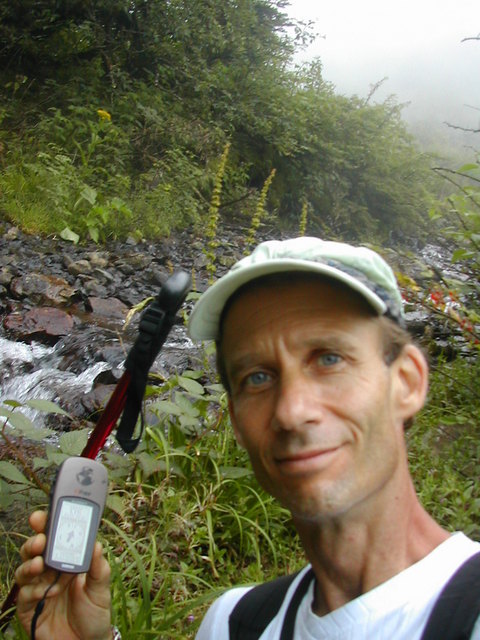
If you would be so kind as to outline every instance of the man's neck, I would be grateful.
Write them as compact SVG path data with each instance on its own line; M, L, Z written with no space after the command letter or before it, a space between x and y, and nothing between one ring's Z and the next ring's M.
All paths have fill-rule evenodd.
M294 521L307 556L316 575L314 611L319 615L324 615L340 607L386 581L423 558L449 537L449 533L442 529L421 506L412 486L408 488L409 494L408 499L395 501L376 513L375 517L365 518L365 505L363 505L361 518L351 514L317 522Z

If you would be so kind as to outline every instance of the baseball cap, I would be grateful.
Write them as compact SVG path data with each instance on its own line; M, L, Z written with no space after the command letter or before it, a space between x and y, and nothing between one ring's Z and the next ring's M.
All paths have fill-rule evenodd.
M342 282L363 296L378 315L386 315L400 324L404 325L403 305L401 295L393 271L381 256L367 247L358 247L335 241L327 241L314 237L299 237L281 241L267 241L258 245L251 254L238 261L230 270L205 291L195 305L189 320L189 334L195 340L213 340L219 338L219 325L222 312L229 298L243 285L255 279L271 274L285 272L301 272L316 273Z

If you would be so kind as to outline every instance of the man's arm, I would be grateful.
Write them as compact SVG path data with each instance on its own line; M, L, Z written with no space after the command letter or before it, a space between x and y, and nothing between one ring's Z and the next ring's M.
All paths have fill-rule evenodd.
M70 574L62 573L58 581L48 592L43 610L36 623L36 640L50 640L57 637L66 640L110 640L112 636L110 624L110 567L103 555L101 544L96 542L90 569L86 574ZM42 555L46 544L45 529L47 518L46 512L36 511L30 517L30 525L36 533L25 542L20 551L22 563L15 573L16 581L20 588L17 603L17 615L23 627L29 633L32 618L38 603L44 595L47 588L55 582L57 572L45 567Z

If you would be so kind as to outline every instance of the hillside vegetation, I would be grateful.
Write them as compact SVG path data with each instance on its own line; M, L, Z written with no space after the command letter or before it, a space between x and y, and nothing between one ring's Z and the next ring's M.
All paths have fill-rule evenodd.
M35 233L63 232L70 239L93 237L97 242L135 232L141 237L155 238L185 225L203 224L221 155L227 144L231 146L223 184L222 215L253 215L258 194L273 169L276 175L269 189L267 208L284 225L297 225L303 207L308 207L308 230L332 237L359 237L420 236L425 230L432 176L428 158L419 152L401 120L401 108L392 97L382 104L360 98L336 95L332 86L323 80L320 61L299 67L293 64L293 53L312 36L306 26L287 19L284 0L184 0L127 2L123 0L75 1L22 0L0 6L0 215Z

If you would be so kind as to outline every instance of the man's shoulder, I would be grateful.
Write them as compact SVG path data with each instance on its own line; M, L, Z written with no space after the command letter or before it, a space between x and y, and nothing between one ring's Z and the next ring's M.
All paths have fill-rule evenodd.
M196 640L211 640L212 637L216 640L228 640L229 636L228 621L231 613L241 598L249 591L253 588L253 585L245 587L235 587L227 590L215 600L208 610L196 635Z
M289 601L288 592L295 592L297 584L310 569L310 565L295 574L283 576L260 584L243 587L235 587L228 590L215 600L207 612L197 633L196 640L209 640L214 637L218 640L229 640L229 618L239 602L247 593L256 588L256 601L261 608L266 598L272 598L273 592L278 590L270 588L277 584L280 588L281 596L278 602L278 610ZM273 619L278 611L274 612L271 617ZM252 614L250 605L247 610ZM243 610L242 616L246 614Z
M480 551L480 542L475 541L462 532L453 532L447 540L437 547L430 555L436 557L436 561L441 556L445 559L450 559L453 564L466 560Z

